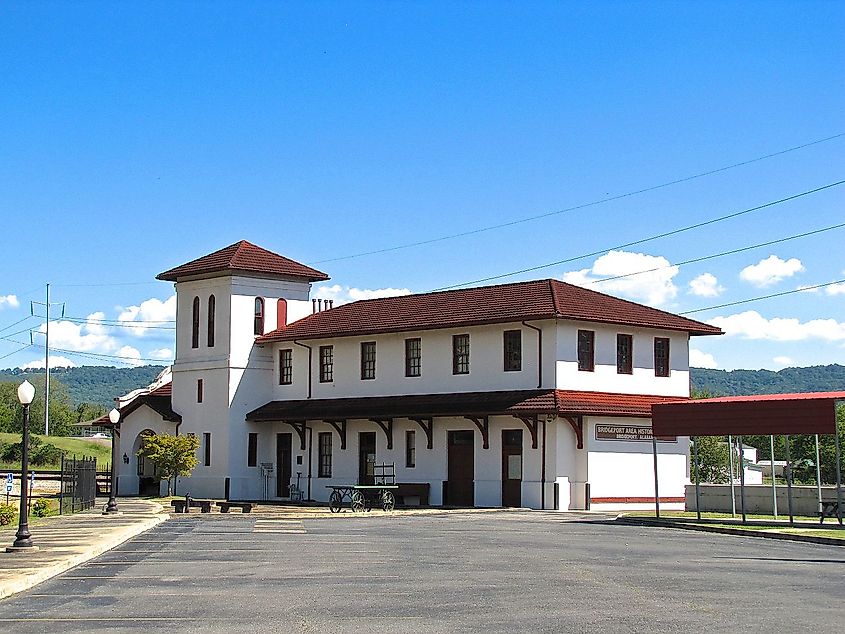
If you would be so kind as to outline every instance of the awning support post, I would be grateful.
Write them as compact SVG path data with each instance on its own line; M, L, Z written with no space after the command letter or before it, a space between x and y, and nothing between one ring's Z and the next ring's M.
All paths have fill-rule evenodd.
M773 517L776 521L778 518L777 493L775 470L774 435L770 435L770 460L772 484L772 499Z
M655 505L655 517L659 519L660 517L659 495L658 476L658 463L657 440L653 433L652 434L653 461L654 477Z
M736 517L735 489L734 482L734 467L733 444L732 436L728 434L727 438L729 451L729 463L730 477L729 481L730 487L731 509L731 513L732 519Z
M695 481L696 511L697 519L701 520L700 486L699 458L698 445L698 441L696 437L691 438L694 445L694 459Z
M842 523L843 505L841 469L841 452L839 432L837 423L835 430L835 449L836 471L837 508L837 519L840 525Z
M816 474L817 491L818 511L821 518L822 511L822 490L820 468L819 445L819 435L815 433L815 452Z
M790 525L794 525L793 499L792 486L792 471L790 453L790 439L789 435L785 435L786 449L785 456L786 460L785 473L787 481L788 501L789 521Z
M736 439L738 440L739 454L740 490L742 521L745 525L747 522L745 491L744 464L744 453L742 439L741 435Z

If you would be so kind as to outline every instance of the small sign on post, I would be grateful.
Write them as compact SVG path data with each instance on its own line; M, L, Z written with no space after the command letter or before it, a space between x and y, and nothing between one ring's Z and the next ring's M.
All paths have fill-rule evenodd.
M29 490L29 494L27 502L28 502L28 513L31 509L32 503L32 495L34 486L35 478L36 473L33 470L30 474ZM22 487L26 485L22 481L21 485Z
M12 472L8 472L6 478L6 504L9 505L9 496L12 490L13 486L13 482L14 476Z

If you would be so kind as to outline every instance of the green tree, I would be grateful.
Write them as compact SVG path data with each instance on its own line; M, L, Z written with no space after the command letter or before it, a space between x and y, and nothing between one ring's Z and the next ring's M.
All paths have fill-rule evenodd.
M50 435L64 436L76 434L77 428L72 425L77 419L77 414L64 384L51 373L50 390ZM23 378L16 382L5 381L0 384L0 431L18 433L22 432L22 410L17 397L17 388ZM45 374L27 376L36 389L35 397L30 407L30 432L44 434L44 396Z
M694 479L695 464L694 460L695 454L694 447L698 445L698 459L699 477L701 482L721 484L729 482L729 449L725 438L718 436L698 436L692 439L691 450L692 478Z
M190 435L151 434L143 437L143 443L138 455L155 463L157 468L156 472L160 480L167 480L168 486L168 497L171 493L172 480L178 476L189 476L198 463L196 453L200 445L198 437Z

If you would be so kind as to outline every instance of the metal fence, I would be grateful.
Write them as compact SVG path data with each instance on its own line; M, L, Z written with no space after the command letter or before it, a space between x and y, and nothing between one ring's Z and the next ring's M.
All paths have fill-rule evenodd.
M96 458L83 457L79 459L75 457L69 458L63 456L61 463L61 478L59 512L63 514L76 512L94 507L97 490L96 475Z

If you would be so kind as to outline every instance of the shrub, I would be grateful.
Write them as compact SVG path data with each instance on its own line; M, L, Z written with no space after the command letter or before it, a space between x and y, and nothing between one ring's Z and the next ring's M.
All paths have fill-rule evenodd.
M7 525L11 524L14 520L17 514L17 509L13 506L8 504L4 504L0 503L0 525Z
M31 453L31 463L35 466L51 465L59 462L63 453L59 448L49 443L45 444L41 445Z
M32 503L31 514L36 517L45 517L51 513L51 506L48 500L41 498Z

